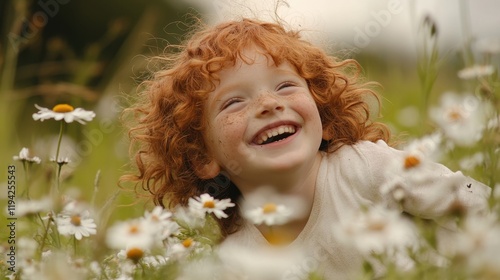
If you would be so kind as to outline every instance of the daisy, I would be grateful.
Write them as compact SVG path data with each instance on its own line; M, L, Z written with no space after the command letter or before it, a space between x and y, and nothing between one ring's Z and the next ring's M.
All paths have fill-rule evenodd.
M470 215L463 221L462 230L453 235L449 235L446 240L440 240L444 243L441 251L446 252L448 255L457 257L465 260L468 267L475 272L488 271L500 276L500 258L497 256L500 249L500 225L497 223L498 219L495 215L477 216Z
M169 256L175 259L179 259L184 257L195 250L198 247L199 243L191 238L189 237L183 240L179 240L175 243L171 245L168 251L169 252Z
M156 255L154 256L146 256L142 258L142 263L151 267L157 268L163 266L167 264L169 260L169 258L161 255Z
M450 200L454 197L446 194L449 193L454 193L455 188L459 185L460 179L458 173L451 176L444 176L436 175L435 165L421 153L417 152L404 152L394 157L387 165L384 176L387 178L381 187L381 192L388 197L394 198L387 201L389 207L398 207L403 204L407 207L416 207L422 210L421 216L428 211L432 211L433 207L440 208L444 205L443 196ZM426 194L426 199L419 199L418 196ZM419 189L414 187L419 185Z
M145 211L144 215L144 219L154 224L158 224L160 226L166 226L170 221L171 216L172 218L172 214L171 212L166 210L162 207L160 206L156 206L151 212L147 211Z
M476 167L479 166L485 162L485 155L481 152L477 152L472 155L464 158L463 158L459 161L459 165L462 171L463 170L471 170Z
M459 78L464 80L477 78L485 76L491 75L495 70L494 66L490 65L473 65L475 66L468 67L463 69L458 72L458 76Z
M202 194L201 196L193 198L189 198L189 208L193 211L203 213L208 213L208 214L212 213L218 218L227 218L228 216L223 210L228 209L226 208L235 206L235 204L229 201L231 199L225 199L219 200L214 198L208 194Z
M274 191L270 188L260 188L260 189L248 195L245 200L242 206L243 212L243 216L249 220L254 224L259 225L263 223L268 226L279 225L285 224L292 220L302 217L305 213L305 209L303 201L292 196L279 194Z
M182 226L182 227L190 229L199 228L203 227L205 223L205 218L204 213L198 211L194 211L190 210L190 208L179 206L177 206L174 210L174 214L173 218L177 224Z
M84 237L88 237L96 234L96 225L94 221L90 216L89 211L85 211L80 214L67 215L63 214L56 217L57 228L60 234L65 235L74 235L77 240L80 240Z
M483 131L485 127L488 108L487 105L482 102L474 96L469 94L463 95L447 92L442 96L441 105L440 107L435 107L430 109L430 117L442 130L445 136L455 144L463 146L469 146L474 144L482 138Z
M111 227L107 231L106 238L106 242L109 247L115 249L122 249L130 247L138 247L147 250L151 248L158 241L154 239L155 235L155 231L151 224L142 219L135 219L131 220L117 223Z
M59 157L57 161L56 161L55 157L51 157L50 160L51 162L55 162L60 165L63 165L68 164L72 161L67 157Z
M39 200L20 200L17 202L16 209L16 217L22 217L48 211L52 209L53 203L52 199L48 197L46 197Z
M170 237L179 231L180 227L176 222L171 220L173 214L169 211L165 210L162 206L157 206L150 212L146 211L144 215L144 221L149 222L154 229L152 230L158 235L160 240L164 240Z
M137 263L145 256L146 252L145 250L137 246L131 246L127 248L123 250L122 250L117 254L118 258L123 259L129 259L135 263Z
M412 140L412 141L402 149L406 151L413 154L420 154L431 159L438 162L442 154L442 150L440 146L442 142L442 135L439 131L421 138Z
M285 224L290 221L293 213L293 210L282 204L267 203L263 205L254 209L244 212L244 216L254 224L259 225L263 223L268 226L281 225Z
M38 156L30 157L30 153L28 148L23 147L19 153L19 155L17 156L13 156L13 160L25 162L41 164L41 160Z
M95 117L95 113L92 111L87 111L81 108L75 108L70 105L66 104L59 104L53 107L52 110L47 108L41 107L35 104L35 107L40 111L31 115L36 122L38 120L43 121L47 119L54 119L57 121L63 120L67 123L72 123L70 122L76 121L84 125L86 121L91 121Z
M410 265L411 261L406 254L408 248L416 248L418 244L418 240L415 228L410 221L402 217L399 211L388 209L378 205L370 208L366 211L353 214L351 218L342 221L333 228L339 241L356 249L366 257L372 254L388 256L393 261L400 260L409 262L405 265Z

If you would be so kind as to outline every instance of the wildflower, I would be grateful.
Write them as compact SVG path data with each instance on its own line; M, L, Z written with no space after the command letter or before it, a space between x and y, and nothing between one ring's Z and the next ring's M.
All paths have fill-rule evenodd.
M440 148L440 145L442 141L442 134L438 132L425 136L419 139L416 139L412 141L406 146L404 148L405 151L407 151L411 154L420 154L425 157L428 157L437 162L441 156L442 152Z
M19 153L19 155L17 156L13 156L13 160L25 162L41 164L41 160L38 156L30 157L30 153L28 148L23 147Z
M485 156L484 155L482 152L476 152L471 156L461 159L459 163L461 170L471 170L477 166L478 166L484 163Z
M292 220L303 217L305 213L305 209L303 201L292 196L279 194L268 188L261 188L247 196L243 204L243 216L248 219L254 224L259 225L263 223L268 226L281 225L285 224Z
M251 210L245 212L244 216L248 219L254 224L259 225L263 223L268 226L285 224L289 221L292 216L293 212L292 210L286 206L281 204L277 205L273 203L266 203L266 204Z
M131 221L120 222L114 225L108 229L106 237L106 241L107 245L111 248L118 249L122 249L130 247L138 247L144 250L150 249L156 241L154 237L155 232L153 228L150 223L142 219L129 220Z
M80 201L74 199L66 196L62 197L64 204L64 206L61 212L62 214L69 215L76 215L85 212L88 208L89 210L89 206L87 203Z
M368 209L364 212L360 212L353 214L351 218L343 220L339 225L334 226L334 230L339 241L355 248L365 256L373 254L380 255L385 255L394 261L398 258L409 261L409 257L405 255L408 248L416 248L418 244L418 240L414 226L407 220L402 217L399 211L388 209L378 205Z
M33 114L32 118L36 121L38 120L43 121L47 119L54 119L57 121L63 120L67 123L72 123L70 122L76 121L84 125L86 121L91 121L95 117L95 113L92 111L87 111L81 108L75 108L70 105L66 104L59 104L54 106L52 110L47 108L41 107L35 104L35 107L40 111Z
M173 217L176 222L177 223L183 227L191 229L203 227L205 223L205 218L204 213L203 213L199 211L193 211L189 208L178 206L175 209L174 213L174 217Z
M142 258L142 263L151 267L152 267L156 268L167 264L169 258L161 255L157 255L153 256L146 256Z
M458 76L460 79L464 79L464 80L477 78L490 75L495 71L494 66L490 65L473 65L475 66L468 67L463 69L458 72Z
M60 234L65 235L74 235L77 240L81 240L83 237L87 237L96 234L96 225L93 219L89 217L90 215L88 211L85 211L81 214L65 215L63 214L56 217L57 228Z
M150 212L146 211L144 215L144 221L149 222L154 229L153 229L159 237L160 240L164 240L170 237L175 234L179 230L180 226L174 221L170 219L173 214L169 211L165 210L162 206L157 206Z
M198 246L199 244L200 243L189 237L182 240L177 240L177 242L171 245L168 251L169 251L169 256L173 258L178 259L182 258L186 256L191 252L195 251L195 250L200 247Z
M46 197L39 200L21 200L17 201L16 208L16 217L22 217L48 211L52 208L53 203L51 199L52 198Z
M59 157L56 162L56 160L55 157L51 157L50 160L51 162L55 162L60 165L63 165L68 164L72 161L67 157Z
M469 146L477 142L482 136L486 121L486 116L488 107L474 96L470 95L466 95L460 96L454 93L448 92L443 95L440 107L430 109L430 116L443 131L444 135L455 144L463 146Z
M137 263L145 256L146 252L141 248L137 246L132 246L120 251L117 256L121 259L129 259L135 263Z
M500 226L497 221L497 217L492 215L483 215L479 216L471 215L464 219L463 229L455 234L449 236L445 239L441 240L441 251L451 256L462 258L466 261L466 265L474 272L488 271L493 272L498 276L500 275L500 258L498 258L498 253L500 249Z
M202 194L201 196L189 199L189 208L193 211L204 213L208 213L208 214L212 213L218 218L227 218L228 216L223 210L228 209L226 208L235 206L235 204L229 201L231 199L225 199L219 200L214 198L208 194Z
M159 224L166 225L170 222L170 217L172 217L172 213L163 209L164 208L160 206L156 206L151 212L145 211L144 218L148 221Z

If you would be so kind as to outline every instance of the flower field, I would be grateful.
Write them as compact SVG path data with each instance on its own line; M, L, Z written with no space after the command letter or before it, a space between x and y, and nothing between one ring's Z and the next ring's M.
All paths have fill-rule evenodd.
M153 204L142 190L136 191L131 184L118 185L120 176L131 171L127 133L119 116L135 93L135 85L147 76L148 63L137 59L138 53L151 54L125 40L120 52L128 61L115 68L106 81L92 84L92 71L98 71L104 59L92 55L106 49L105 39L100 38L102 45L89 46L84 57L72 69L72 78L46 81L42 69L30 85L22 86L15 83L15 74L23 73L15 65L24 58L7 48L3 48L0 93L0 114L1 188L0 276L9 279L323 279L316 274L315 260L305 262L303 252L282 246L286 233L272 232L273 226L288 223L302 214L300 201L280 196L266 190L245 202L242 215L254 224L269 228L270 247L250 249L236 246L219 249L220 233L216 221L227 217L225 210L234 206L235 201L214 199L209 193L191 198L186 206L167 210ZM396 147L407 152L405 156L387 164L387 171L394 176L382 188L400 202L410 193L399 180L398 174L408 174L412 181L426 180L428 162L439 162L479 181L492 188L487 213L467 213L459 203L444 211L443 224L454 220L458 228L443 241L441 224L411 217L380 205L368 208L346 224L330 225L339 240L365 257L365 264L356 279L371 279L380 275L385 279L500 279L500 38L478 38L464 43L464 48L445 52L438 48L439 28L431 17L419 20L421 44L416 50L416 60L402 63L360 51L356 56L367 78L381 84L379 91L382 97L381 120L391 127ZM453 185L443 181L436 184L429 196L441 197L443 192L452 192ZM120 24L116 22L114 31L102 37L111 40L119 34ZM118 73L123 68L131 69L126 74ZM138 34L131 30L129 39ZM42 93L46 87L50 93Z

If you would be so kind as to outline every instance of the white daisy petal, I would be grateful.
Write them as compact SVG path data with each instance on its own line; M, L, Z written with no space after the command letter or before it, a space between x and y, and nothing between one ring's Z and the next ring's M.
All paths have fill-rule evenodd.
M40 111L31 115L35 121L43 121L47 119L53 119L57 121L63 120L67 123L71 123L74 121L84 124L89 121L90 121L95 117L95 113L92 111L88 111L81 108L76 108L75 110L72 106L65 104L59 104L55 106L52 110L39 106L35 104L35 107Z
M30 157L30 153L28 148L24 148L24 146L19 153L19 155L17 156L13 156L13 160L24 162L35 163L40 164L41 162L41 160L38 156Z
M200 197L190 198L188 204L191 211L198 212L203 214L207 213L209 214L213 213L217 218L226 218L229 216L223 211L228 208L236 205L229 200L231 199L225 199L219 200L214 198L208 194L202 194Z
M57 228L60 234L65 235L74 235L77 240L81 240L84 236L87 237L91 235L96 234L96 225L94 221L90 216L89 211L85 211L80 214L66 215L68 214L61 214L56 217Z

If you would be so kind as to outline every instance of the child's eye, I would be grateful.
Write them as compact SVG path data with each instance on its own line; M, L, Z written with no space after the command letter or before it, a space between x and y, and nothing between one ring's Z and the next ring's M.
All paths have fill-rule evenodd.
M227 108L232 105L241 101L239 98L231 98L229 99L225 102L222 104L221 109L222 110L226 109Z
M286 81L288 82L284 82L278 85L277 90L280 90L288 87L292 87L295 86L295 83L290 82Z

